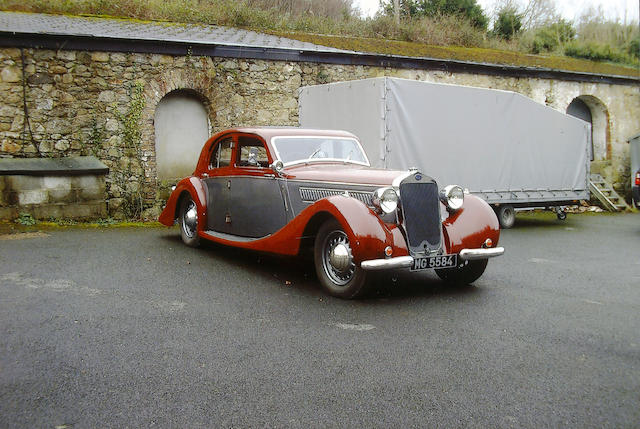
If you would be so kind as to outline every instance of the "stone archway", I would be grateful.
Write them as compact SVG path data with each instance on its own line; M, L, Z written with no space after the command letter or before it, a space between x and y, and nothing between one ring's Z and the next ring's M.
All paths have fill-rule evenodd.
M156 108L154 118L156 169L158 179L163 180L182 178L191 174L194 169L203 144L208 139L210 127L207 108L200 95L193 90L179 89L170 92L159 101Z
M608 109L602 101L595 97L590 95L582 95L573 99L566 109L566 113L579 118L592 124L592 161L605 161L611 159L610 122L610 118Z

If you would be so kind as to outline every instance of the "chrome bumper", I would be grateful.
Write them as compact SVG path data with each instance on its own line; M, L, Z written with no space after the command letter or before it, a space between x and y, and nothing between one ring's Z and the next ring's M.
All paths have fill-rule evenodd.
M386 259L375 259L361 262L361 269L368 271L372 271L393 269L402 268L410 268L413 264L414 258L411 256L402 256ZM464 249L460 251L459 256L460 260L471 260L486 259L502 255L504 252L504 247L495 247L497 248Z
M502 255L504 252L504 247L496 247L494 248L466 249L460 250L459 257L463 260L471 260L486 259Z

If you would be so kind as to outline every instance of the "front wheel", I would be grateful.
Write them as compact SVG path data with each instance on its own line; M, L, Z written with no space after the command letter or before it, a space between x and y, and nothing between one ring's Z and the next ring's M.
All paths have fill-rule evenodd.
M436 274L444 281L447 283L457 285L467 285L472 283L480 277L484 273L489 259L480 259L482 260L466 261L463 265L456 268L440 269L435 270Z
M318 231L314 246L314 260L317 276L324 289L331 295L342 298L351 299L363 295L366 291L366 272L356 265L354 261L349 240L340 223L335 218L325 222Z
M180 206L179 222L182 240L187 245L191 247L198 247L200 243L200 238L197 231L198 221L197 206L190 195L182 198Z

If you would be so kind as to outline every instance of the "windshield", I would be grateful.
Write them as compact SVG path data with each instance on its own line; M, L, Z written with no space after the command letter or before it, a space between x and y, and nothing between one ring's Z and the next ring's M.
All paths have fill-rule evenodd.
M286 137L277 137L272 140L277 156L285 165L305 162L330 161L350 162L365 165L369 165L368 160L357 140L351 138L329 137L322 137L314 136L308 137L288 136Z

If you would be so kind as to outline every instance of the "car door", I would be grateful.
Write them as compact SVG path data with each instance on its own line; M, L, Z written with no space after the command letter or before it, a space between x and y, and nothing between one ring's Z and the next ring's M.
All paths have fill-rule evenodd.
M209 162L209 167L204 179L207 189L207 229L210 230L225 233L231 233L231 227L226 217L229 212L229 194L228 183L233 172L232 154L235 143L233 136L224 136L213 144Z
M256 136L250 135L239 135L234 153L235 161L232 175L228 180L227 186L229 193L229 210L225 220L232 235L256 238L269 235L284 227L287 221L286 208L283 196L285 192L283 185L270 167L272 160L263 141Z

